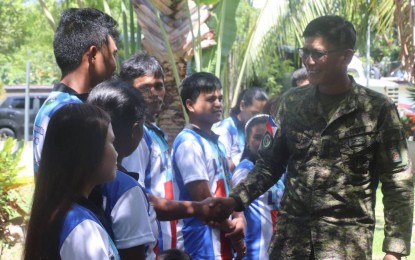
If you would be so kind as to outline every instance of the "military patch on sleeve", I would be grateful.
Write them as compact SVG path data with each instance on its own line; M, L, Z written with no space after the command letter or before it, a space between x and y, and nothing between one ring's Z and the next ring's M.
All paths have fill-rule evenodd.
M391 160L391 162L395 163L399 163L402 162L402 158L399 150L398 147L393 146L395 147L390 147L388 150L388 155Z
M269 132L265 132L265 133L262 139L261 146L262 149L267 149L271 147L273 139L270 133Z

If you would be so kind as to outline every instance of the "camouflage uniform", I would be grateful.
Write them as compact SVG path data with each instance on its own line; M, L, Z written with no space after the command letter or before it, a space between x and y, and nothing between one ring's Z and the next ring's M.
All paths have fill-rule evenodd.
M236 200L238 211L248 206L250 202L267 190L281 177L287 165L286 187L276 225L276 234L273 238L269 250L271 259L308 259L313 249L315 259L371 259L373 234L375 225L375 217L374 213L376 190L380 179L384 196L385 224L385 238L382 250L408 255L410 251L410 246L413 212L413 178L408 157L407 145L395 105L383 95L358 85L353 80L353 89L339 105L329 122L325 120L324 114L318 100L317 88L313 86L292 89L285 94L276 117L279 128L273 140L270 135L265 135L262 142L260 152L261 157L253 170L243 182L232 190L230 196Z

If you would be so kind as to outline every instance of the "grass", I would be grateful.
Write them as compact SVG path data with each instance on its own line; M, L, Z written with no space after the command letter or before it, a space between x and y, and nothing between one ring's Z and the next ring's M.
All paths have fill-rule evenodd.
M379 187L377 191L377 201L375 210L376 220L376 224L374 236L373 247L373 259L376 260L382 260L385 254L382 250L382 245L384 237L384 226L383 205L382 200L383 196ZM411 250L411 255L406 259L415 259L414 257L415 253L415 229L414 225L415 223L414 222L412 227Z

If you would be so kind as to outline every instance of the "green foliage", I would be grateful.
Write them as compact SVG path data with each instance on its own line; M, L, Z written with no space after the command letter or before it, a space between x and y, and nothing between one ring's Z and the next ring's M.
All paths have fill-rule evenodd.
M26 217L27 213L22 206L22 200L20 195L15 189L22 184L17 176L18 172L24 167L18 166L23 149L24 143L23 141L17 142L12 138L8 138L3 144L3 148L0 152L0 238L2 245L12 246L17 242L16 238L11 233L8 227L13 219Z
M50 84L60 80L60 71L55 62L52 43L54 31L48 22L43 10L38 1L10 0L2 0L0 3L0 17L1 21L0 32L0 81L7 85L20 84L26 84L26 65L29 60L31 65L30 78L30 84ZM100 10L108 10L113 18L119 22L119 31L124 32L127 27L128 33L123 34L127 40L123 39L119 47L118 57L120 62L139 48L139 43L140 38L135 33L137 29L137 24L131 3L123 5L125 1L121 2L117 0L104 1L100 0L64 0L60 1L50 0L44 0L47 9L51 14L55 23L59 22L59 16L62 11L67 8L78 7L89 7L96 8ZM131 48L128 53L123 46ZM128 21L130 21L129 26L122 26ZM132 15L134 18L130 19Z

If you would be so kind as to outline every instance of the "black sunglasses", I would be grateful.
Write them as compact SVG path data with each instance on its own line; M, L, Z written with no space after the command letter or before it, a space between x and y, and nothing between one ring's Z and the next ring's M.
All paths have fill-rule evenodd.
M320 60L320 59L330 53L333 53L342 51L344 51L340 49L336 50L325 50L311 49L311 50L304 48L300 48L298 49L300 57L304 60L306 60L310 55L314 62L316 62Z

